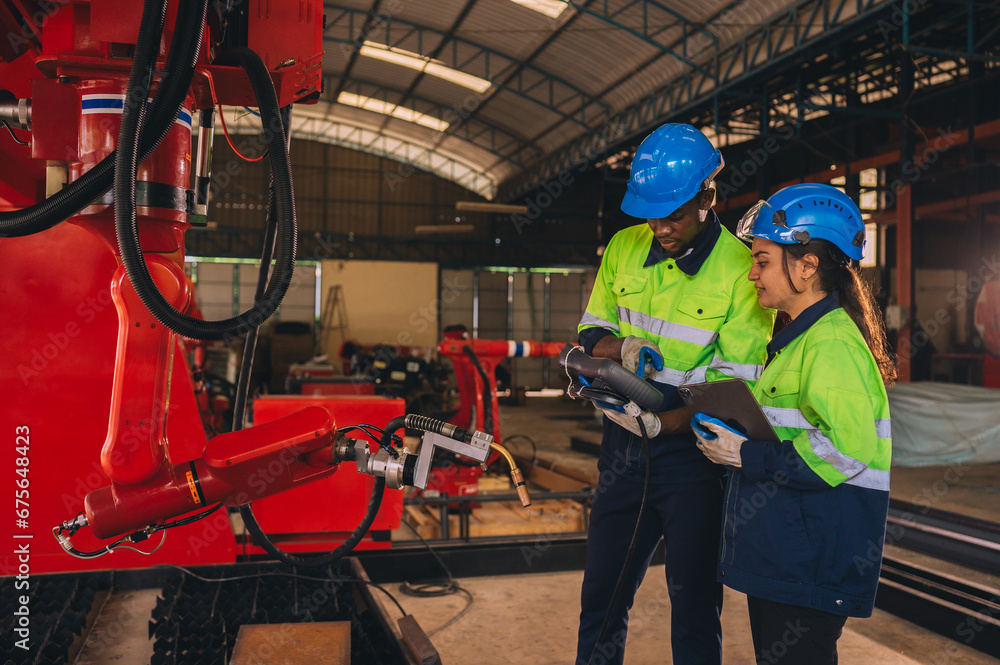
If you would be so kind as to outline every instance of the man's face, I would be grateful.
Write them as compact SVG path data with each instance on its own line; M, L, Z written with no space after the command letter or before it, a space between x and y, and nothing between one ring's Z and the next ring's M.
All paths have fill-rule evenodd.
M693 199L680 207L667 217L658 219L646 219L656 239L669 257L676 257L685 253L704 228L705 213L711 206L714 196L714 190L703 190Z

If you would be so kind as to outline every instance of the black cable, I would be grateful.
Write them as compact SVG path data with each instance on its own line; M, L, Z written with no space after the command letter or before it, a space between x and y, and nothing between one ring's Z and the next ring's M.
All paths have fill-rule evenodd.
M275 238L275 266L262 297L248 310L235 317L218 321L206 321L181 313L163 297L151 276L140 244L135 203L134 182L135 165L131 156L126 156L128 162L122 165L123 155L119 154L115 174L115 216L117 236L123 263L134 288L141 301L160 323L185 337L202 340L220 340L245 334L263 324L279 306L291 282L294 266L297 238L293 185L286 139L288 134L283 123L273 83L266 66L258 55L248 48L238 48L222 53L213 64L242 67L247 74L259 107L268 150L277 228ZM131 78L125 108L135 104ZM123 113L122 136L126 138L126 117ZM119 153L125 145L120 139Z
M149 118L140 137L140 164L152 153L173 127L189 89L199 54L208 0L181 0L165 68L148 114ZM20 237L47 230L74 215L112 188L117 152L108 155L104 159L73 182L38 204L14 211L0 212L0 237Z
M466 345L462 349L469 357L472 363L477 370L483 383L485 393L484 397L483 420L483 431L488 434L492 434L493 430L493 415L492 388L490 385L490 380L481 363L470 346ZM475 428L475 422L471 425Z
M333 550L324 554L302 557L289 554L278 549L262 530L254 517L249 504L239 506L240 513L248 530L256 543L272 556L281 561L290 565L306 567L319 567L326 566L338 560L351 551L361 540L372 524L377 514L385 488L385 479L377 476L365 516L362 521L350 536L343 543Z
M626 576L626 572L631 564L637 543L642 521L646 508L651 479L651 462L648 435L640 417L636 417L642 438L644 455L646 459L644 478L643 492L639 512L634 530L626 555L625 560L603 620L601 628L588 661L588 665L592 664L600 646L605 637L606 632Z
M400 590L408 595L424 597L450 595L456 592L460 586L454 579L448 567L436 551L409 522L401 520L411 530L430 552L438 562L447 576L447 584L439 584L427 583L419 585L414 585L409 582L401 583ZM428 590L435 585L440 589L432 592Z
M196 522L207 517L223 506L222 502L197 514L184 518L164 523L159 525L155 525L155 529L158 531L176 527L183 526Z
M29 142L24 141L18 138L14 132L12 128L4 119L0 119L0 123L5 127L14 141L19 144L23 146L30 146Z
M255 307L263 297L270 279L268 273L274 248L277 231L276 203L274 175L272 172L269 184L269 194L265 228L254 298ZM244 344L240 371L234 393L233 432L244 428L246 406L254 356L259 332L259 324L248 331ZM289 110L283 110L281 117L283 127L290 124ZM287 152L290 142L290 130L285 135L284 147Z
M262 530L255 518L249 504L240 506L239 511L246 527L255 542L272 556L283 562L293 566L312 567L326 566L338 560L354 549L367 532L377 515L385 489L385 481L383 477L376 477L365 516L348 538L333 550L325 554L302 557L289 554L278 549ZM383 445L389 445L384 441L391 438L391 433L402 426L403 418L399 417L390 421L383 439ZM398 421L398 425L393 425Z
M254 515L250 503L238 507L245 526L256 544L278 560L293 566L314 567L326 566L341 558L355 547L367 532L376 517L384 493L385 483L384 478L378 477L375 482L364 519L344 543L326 554L303 557L292 555L280 550L262 530ZM272 250L277 241L276 230L279 223L277 214L271 204L278 200L276 178L272 171L272 187L269 197L268 220L255 294L255 307L269 290L278 272L268 278ZM246 405L259 325L248 330L236 390L233 420L233 432L244 428ZM272 155L280 151L287 159L288 153L290 110L286 107L279 115L283 143L280 150L272 150ZM403 418L394 418L387 427L382 436L390 441L393 432L402 426ZM399 426L393 428L398 420Z
M221 508L223 504L219 503L214 506L194 515L173 521L160 524L153 524L149 533L144 528L126 535L98 550L87 552L80 551L71 546L65 549L74 556L87 559L99 557L112 552L124 542L128 541L134 543L140 542L153 533L163 532L168 529L187 525L205 518ZM160 544L153 551L145 554L151 554L160 548ZM62 532L61 528L57 527L54 532ZM145 534L144 538L136 538L140 534ZM76 532L72 531L70 535Z
M73 547L66 548L66 551L79 558L87 559L100 557L111 552L120 544L128 540L130 536L126 535L98 550L86 552L78 550Z
M362 423L362 424L347 426L342 428L338 428L338 432L345 434L352 431L359 430L369 437L375 444L380 444L382 435L384 434L384 430L376 426ZM397 435L392 435L390 441L392 446L397 446L402 445L402 439ZM396 458L394 447L386 449Z
M401 520L427 548L439 563L447 576L449 582L443 585L438 583L431 582L415 585L408 582L402 583L399 588L400 592L415 597L436 597L461 593L465 594L468 599L467 606L446 623L426 633L428 637L454 624L470 610L474 602L474 598L471 593L457 582L452 575L448 567L436 551L408 521Z

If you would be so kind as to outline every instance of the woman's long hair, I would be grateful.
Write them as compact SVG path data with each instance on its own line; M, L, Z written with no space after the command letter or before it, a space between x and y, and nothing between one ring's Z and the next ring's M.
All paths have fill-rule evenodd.
M798 293L791 281L788 266L788 257L800 261L807 253L818 257L819 288L828 293L835 290L839 292L840 304L857 326L875 360L884 383L888 387L894 384L896 379L896 364L887 342L884 322L869 287L862 277L856 262L850 260L839 248L825 240L814 239L805 244L782 245L785 257L783 268L792 290Z

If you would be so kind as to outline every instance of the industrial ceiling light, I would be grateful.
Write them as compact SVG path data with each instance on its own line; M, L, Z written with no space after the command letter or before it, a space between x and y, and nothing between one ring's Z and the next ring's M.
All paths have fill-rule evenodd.
M566 8L568 6L568 2L561 0L511 0L513 2L543 14L552 18L558 18Z
M489 89L492 85L490 81L450 68L440 62L412 52L371 41L365 40L360 50L361 55L378 59L422 72L440 78L481 93Z
M377 99L346 92L341 92L337 99L338 103L389 116L409 122L415 123L442 132L448 128L449 123L411 109Z
M456 210L470 212L480 212L510 214L527 214L527 205L514 205L484 202L462 201L456 201Z
M415 234L420 235L440 235L464 233L471 233L474 229L474 224L452 224L448 225L417 225L414 229Z

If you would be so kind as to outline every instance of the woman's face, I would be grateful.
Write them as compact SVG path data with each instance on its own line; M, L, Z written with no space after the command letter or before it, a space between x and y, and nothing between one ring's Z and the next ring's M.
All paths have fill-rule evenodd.
M790 314L793 318L815 300L808 285L808 279L815 272L815 268L804 261L788 258L788 273L787 277L784 269L785 255L780 244L761 238L754 238L751 251L754 262L747 277L756 286L759 303L762 307L784 311ZM789 277L799 292L795 292L789 283ZM805 259L812 255L806 255Z

